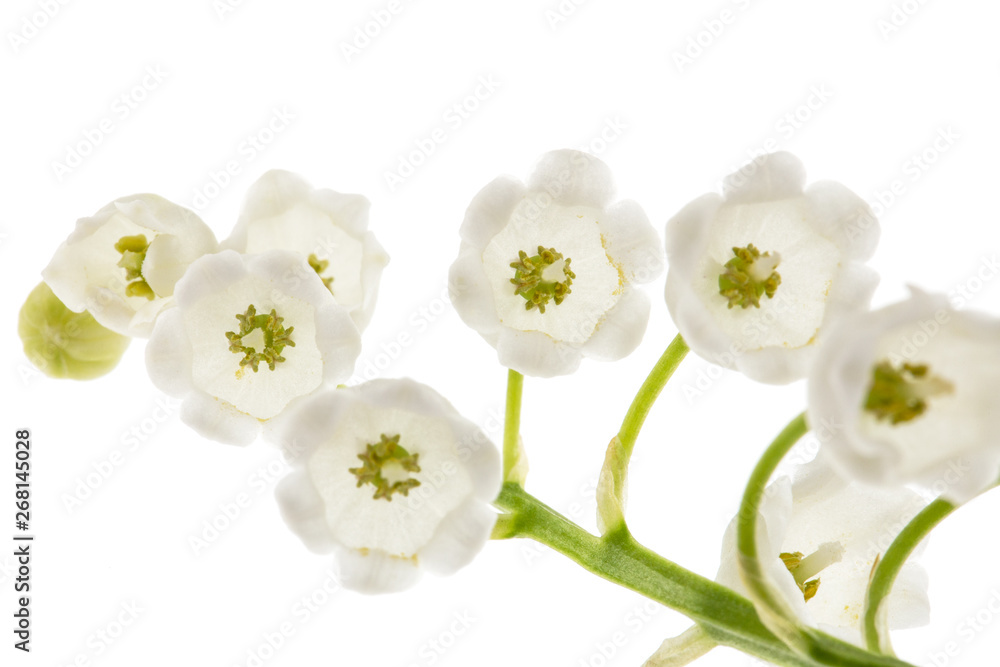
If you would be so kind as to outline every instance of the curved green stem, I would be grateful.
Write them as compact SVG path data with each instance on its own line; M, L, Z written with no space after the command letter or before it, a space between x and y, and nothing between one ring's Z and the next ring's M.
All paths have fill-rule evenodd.
M944 499L937 499L922 510L910 522L897 536L878 562L872 574L867 591L863 619L863 630L866 646L872 651L880 651L889 655L893 654L890 639L887 632L880 636L879 627L886 627L880 620L886 609L882 605L888 596L900 571L912 553L928 534L948 516L957 509L956 505Z
M528 494L519 485L506 483L494 504L506 513L505 536L530 538L559 552L600 577L634 591L686 615L700 625L711 639L777 665L800 667L815 667L819 665L837 665L841 667L912 667L893 658L875 655L820 633L815 633L817 641L808 655L798 655L764 626L751 602L730 589L694 573L662 557L641 545L626 530L600 537L593 535Z
M628 467L638 435L650 410L665 386L690 349L679 333L668 346L646 378L632 402L628 410L618 433L609 443L604 463L600 475L597 493L598 520L602 533L625 529L624 504Z
M877 562L870 579L865 601L862 629L866 646L872 651L880 651L888 655L894 655L889 634L879 632L888 626L882 622L888 608L883 605L889 595L900 571L914 551L933 529L954 512L959 506L942 498L938 498L917 514L897 536L881 558ZM982 491L984 493L1000 485L998 481Z
M520 445L520 420L523 386L523 375L509 368L508 372L505 419L503 442L503 478L505 482L512 482L523 486L527 471L527 462Z
M681 335L677 334L665 350L650 372L630 405L619 431L618 436L626 453L630 457L634 448L635 442L649 412L661 392L689 351L689 347Z
M768 580L767 574L760 560L757 542L759 509L762 503L767 485L776 468L795 444L808 430L804 412L791 421L767 448L752 473L744 493L737 520L737 534L738 560L743 582L752 598L762 612L764 623L787 643L802 651L808 650L808 638L795 621L795 615Z

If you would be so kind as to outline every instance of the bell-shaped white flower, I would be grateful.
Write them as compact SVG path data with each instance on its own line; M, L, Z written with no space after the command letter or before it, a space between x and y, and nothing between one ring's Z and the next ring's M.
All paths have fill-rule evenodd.
M196 214L157 195L139 194L117 199L91 217L78 219L75 230L57 250L42 276L57 297L73 312L88 311L99 324L120 334L135 337L148 337L158 314L169 304L177 282L191 262L204 255L218 251L218 244L211 230Z
M297 403L269 430L294 461L293 470L275 490L283 517L308 548L320 554L334 553L343 587L373 594L401 590L415 583L422 570L448 575L467 565L487 541L497 516L490 505L500 490L501 470L498 450L476 426L458 414L448 402L431 388L408 379L375 380L355 387L327 390Z
M373 313L382 272L390 258L368 228L370 201L361 195L339 193L329 189L315 189L298 175L283 170L273 170L265 173L248 190L239 219L229 238L221 245L242 253L253 254L273 249L291 250L302 254L340 304L348 308L360 331L366 327Z
M649 311L648 297L632 286L653 280L662 272L663 258L657 235L642 209L630 199L613 203L614 189L609 167L595 157L578 151L560 150L545 154L526 184L506 176L495 179L473 198L459 232L462 240L459 255L450 272L451 299L463 320L497 350L500 363L524 374L545 377L574 373L583 356L610 361L627 356L637 347L646 329Z
M811 626L862 647L863 610L869 578L877 557L885 551L896 536L925 505L919 495L905 488L885 489L844 481L822 456L797 469L792 478L780 477L768 486L760 510L758 552L771 581L803 625ZM926 571L912 559L901 569L887 604L889 629L906 629L926 625L930 621ZM745 595L746 591L739 576L735 519L726 531L717 581Z
M827 425L828 434L824 446L832 461L851 477L871 483L894 486L915 482L956 503L966 502L1000 477L1000 411L996 407L996 393L1000 383L1000 320L977 313L952 310L945 296L930 295L914 289L910 299L851 319L836 327L824 344L809 381L809 422Z
M278 415L293 400L316 391L325 382L341 382L350 376L361 348L360 335L347 310L331 299L325 285L296 252L277 250L248 257L229 250L194 261L175 289L176 306L160 314L146 349L146 366L153 383L165 393L183 400L180 415L183 421L207 438L233 444L248 444L256 438L262 423Z
M710 193L691 202L666 224L666 247L669 266L665 291L666 301L674 322L692 350L714 364L740 371L756 381L779 384L805 378L814 357L817 343L828 326L842 316L867 309L877 283L877 275L863 263L873 255L879 235L879 225L868 205L842 184L823 180L805 188L805 171L799 159L784 152L766 155L725 179L722 196Z

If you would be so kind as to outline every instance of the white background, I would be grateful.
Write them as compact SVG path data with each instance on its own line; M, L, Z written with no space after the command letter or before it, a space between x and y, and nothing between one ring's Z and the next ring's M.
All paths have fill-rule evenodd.
M639 615L644 599L599 580L557 555L517 542L491 543L469 568L449 579L426 578L409 593L384 598L323 592L329 561L306 551L281 522L270 492L284 468L263 442L242 450L205 441L156 406L163 399L146 380L141 340L134 343L113 375L85 384L39 377L28 367L15 334L16 311L75 220L128 193L154 192L197 210L221 239L229 233L248 185L271 167L297 171L317 186L365 194L372 202L371 227L392 256L358 370L385 377L409 375L434 386L495 437L505 375L492 349L462 323L442 296L464 209L475 192L499 173L527 176L539 154L558 147L588 148L612 166L621 196L639 200L656 226L759 151L787 148L803 158L811 179L838 179L881 208L882 242L873 263L883 276L876 303L902 298L908 281L940 291L970 290L971 306L1000 312L1000 291L990 261L1000 246L995 200L999 108L996 33L1000 7L990 2L752 0L669 3L633 0L464 2L444 0L403 1L384 28L369 22L389 1L325 3L304 0L146 3L105 0L51 4L46 18L41 0L8 0L3 6L0 249L4 396L0 515L13 521L13 433L26 425L34 433L33 653L12 650L11 548L0 548L0 663L39 665L250 665L263 645L264 665L639 665L664 637L687 628L686 620L670 611ZM690 357L656 406L638 446L631 477L630 518L637 538L698 573L714 576L721 538L752 465L770 438L804 406L804 384L780 388L757 385ZM630 358L613 366L586 362L572 378L526 382L524 432L532 467L528 489L587 526L593 526L592 482L632 394L675 331L662 302L662 278L647 288L655 307L644 343ZM923 561L931 572L932 625L895 636L900 654L918 664L987 665L1000 653L1000 619L987 606L1000 591L999 495L975 501L937 531ZM446 140L394 189L385 178L439 127ZM190 542L241 496L247 505L207 547L196 551ZM124 605L142 609L110 646L96 633L116 630ZM751 659L718 649L699 665L748 665ZM343 49L365 28L379 33L349 57ZM275 653L265 643L285 623L294 632ZM88 154L67 173L56 165L77 149ZM116 450L122 458L105 479L95 474ZM278 131L267 133L276 110L294 118ZM239 169L222 188L213 184L229 161ZM103 123L110 130L91 151L84 143ZM600 652L617 632L622 640L609 661ZM988 621L976 632L962 619L979 614ZM952 641L956 656L932 661ZM306 615L303 597L320 602Z

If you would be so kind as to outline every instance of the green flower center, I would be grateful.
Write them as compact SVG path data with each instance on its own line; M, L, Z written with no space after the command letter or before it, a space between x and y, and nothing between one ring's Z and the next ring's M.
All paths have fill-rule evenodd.
M843 554L843 547L838 543L823 543L813 554L806 556L800 552L782 552L779 557L792 575L806 602L812 599L818 591L820 584L820 579L814 577L831 565L841 561Z
M780 275L774 270L780 262L780 254L767 252L762 254L752 243L745 247L732 247L734 257L724 264L724 270L719 276L719 293L728 300L728 308L739 306L744 309L753 306L760 309L760 298L765 295L772 299L781 281Z
M893 425L910 421L924 414L928 408L927 398L951 393L955 390L951 383L930 373L928 365L903 363L898 369L886 360L877 364L873 369L873 379L864 404L864 409L874 415L878 421L887 420Z
M143 234L121 237L114 247L122 256L117 265L125 270L127 282L125 292L126 296L143 297L152 301L156 295L145 280L142 274L142 269L149 243Z
M324 278L323 273L329 267L329 260L320 260L314 253L309 255L308 260L309 266L315 271L329 291L333 294L332 283L334 279L332 276Z
M269 314L257 315L255 306L250 304L244 314L235 316L239 323L238 331L225 333L229 343L230 352L245 355L240 361L240 367L249 365L255 373L263 360L272 372L277 364L286 360L281 354L285 346L294 347L295 343L289 338L295 327L285 328L282 324L283 318L278 316L273 308Z
M399 434L389 437L381 433L379 442L367 444L365 453L356 455L362 462L362 466L347 470L357 478L357 488L367 483L375 486L374 499L383 498L391 503L393 493L399 493L407 497L410 490L420 485L420 481L412 478L409 474L421 471L418 461L419 454L411 454L399 444Z
M553 300L557 306L570 294L572 282L576 275L570 268L571 261L553 248L546 249L542 246L538 246L536 255L529 257L525 251L519 251L518 260L508 265L515 270L514 278L509 281L515 286L514 293L524 298L526 310L538 309L540 313L544 313L549 302Z

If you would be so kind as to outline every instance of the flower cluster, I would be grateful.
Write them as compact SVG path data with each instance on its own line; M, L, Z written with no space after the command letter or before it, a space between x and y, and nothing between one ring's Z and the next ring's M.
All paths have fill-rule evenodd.
M908 557L923 537L929 510L953 509L995 485L1000 477L1000 412L993 409L993 392L1000 382L1000 317L954 310L945 298L913 288L909 300L871 311L878 276L868 264L879 240L879 225L867 203L842 184L826 180L807 185L803 163L788 153L767 154L724 180L722 191L697 197L667 222L663 242L637 202L617 199L609 166L583 151L559 150L544 155L526 181L502 175L475 194L458 229L461 244L449 274L450 298L463 321L494 349L509 378L503 452L435 390L406 378L343 386L354 370L388 256L368 227L368 199L313 187L297 175L271 170L251 187L234 229L221 244L200 217L153 194L122 197L79 223L57 251L20 313L19 329L27 356L50 376L89 379L112 371L133 337L147 338L145 365L155 387L182 400L181 417L195 432L218 442L249 445L263 432L294 466L275 491L283 518L310 551L334 555L343 586L370 594L398 591L413 585L422 571L448 575L467 565L490 538L531 537L565 552L586 567L684 611L699 599L725 610L725 618L691 614L700 625L665 643L648 665L685 665L721 641L752 654L797 665L824 654L828 664L868 665L866 649L889 654L887 631L928 623L927 573ZM807 379L808 407L763 454L747 485L740 511L725 534L716 584L686 574L636 544L624 521L627 467L645 416L687 351L767 385ZM600 539L584 531L523 491L527 468L519 430L523 375L545 378L575 373L585 358L613 362L633 353L645 335L652 304L641 286L657 278L667 266L663 298L679 333L654 367L609 446L597 493ZM816 428L820 454L786 475L770 478L809 424Z

